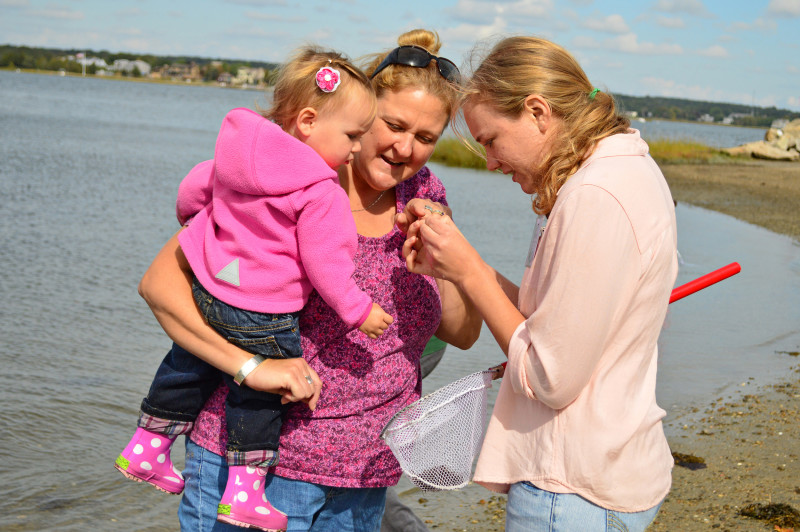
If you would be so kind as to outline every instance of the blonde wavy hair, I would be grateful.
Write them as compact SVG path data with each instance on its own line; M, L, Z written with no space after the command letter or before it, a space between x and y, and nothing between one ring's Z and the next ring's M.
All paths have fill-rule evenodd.
M349 100L344 96L352 94L353 90L360 87L364 94L372 99L373 117L377 108L375 93L369 78L344 55L336 51L323 49L314 45L308 45L298 49L281 68L274 87L271 106L268 110L259 109L262 116L273 121L286 130L304 107L311 107L319 111L327 108L335 109ZM319 69L326 66L332 67L339 71L341 79L339 87L334 92L324 92L316 85L316 74Z
M443 78L439 73L435 62L431 61L427 67L423 68L406 66L397 64L388 66L371 79L376 94L379 99L386 91L395 92L408 88L420 88L439 99L448 118L452 117L457 105L458 95L457 87ZM414 45L423 48L433 55L437 56L442 45L438 33L423 29L414 29L399 36L397 40L398 46ZM392 50L388 50L383 53L366 56L363 67L365 72L372 73Z
M556 200L558 190L575 172L601 139L619 133L625 133L630 127L629 120L618 114L614 98L605 91L594 91L594 87L574 57L561 46L541 38L519 36L506 38L496 44L474 72L465 87L460 104L484 103L508 118L518 118L523 111L525 99L530 95L538 94L549 104L554 115L561 119L563 126L556 130L550 153L544 154L540 168L535 169L541 177L537 184L533 204L534 211L539 214L549 214Z

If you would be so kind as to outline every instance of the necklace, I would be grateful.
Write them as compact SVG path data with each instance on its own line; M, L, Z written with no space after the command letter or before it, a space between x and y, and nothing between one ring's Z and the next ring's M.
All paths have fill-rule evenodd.
M360 209L351 210L351 212L358 212L365 211L369 209L375 205L381 199L388 189L381 192L374 201L367 206Z

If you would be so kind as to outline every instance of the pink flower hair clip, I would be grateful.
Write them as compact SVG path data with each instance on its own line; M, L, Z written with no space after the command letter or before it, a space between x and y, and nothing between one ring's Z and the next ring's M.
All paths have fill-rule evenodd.
M334 92L340 84L341 80L340 74L338 70L328 66L324 66L317 71L316 76L316 84L322 91L327 93Z

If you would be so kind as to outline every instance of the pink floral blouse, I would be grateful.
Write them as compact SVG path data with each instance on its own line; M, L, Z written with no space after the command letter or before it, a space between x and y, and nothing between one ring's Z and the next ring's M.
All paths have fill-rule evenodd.
M273 473L286 478L337 487L383 487L396 484L401 474L399 464L379 435L384 426L395 413L421 396L420 358L426 344L437 328L441 318L441 303L434 278L408 273L401 252L405 235L396 228L378 239L359 235L354 277L358 286L396 320L378 340L371 340L357 330L350 330L315 291L301 314L300 322L304 357L320 376L323 387L316 411L310 411L305 404L294 404L284 418L280 442L280 460ZM227 388L223 385L212 395L197 420L190 438L197 444L220 455L225 455L226 433L224 407ZM397 186L397 209L400 213L411 198L421 197L446 204L444 186L426 166L415 175Z

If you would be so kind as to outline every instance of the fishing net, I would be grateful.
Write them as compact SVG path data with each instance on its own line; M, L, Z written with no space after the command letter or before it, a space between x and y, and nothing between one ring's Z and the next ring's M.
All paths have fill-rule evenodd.
M485 430L487 409L487 391L491 386L493 372L488 370L471 374L425 396L398 412L383 429L381 436L397 458L402 469L416 486L427 491L451 490L463 487L471 480L472 466L481 446Z

